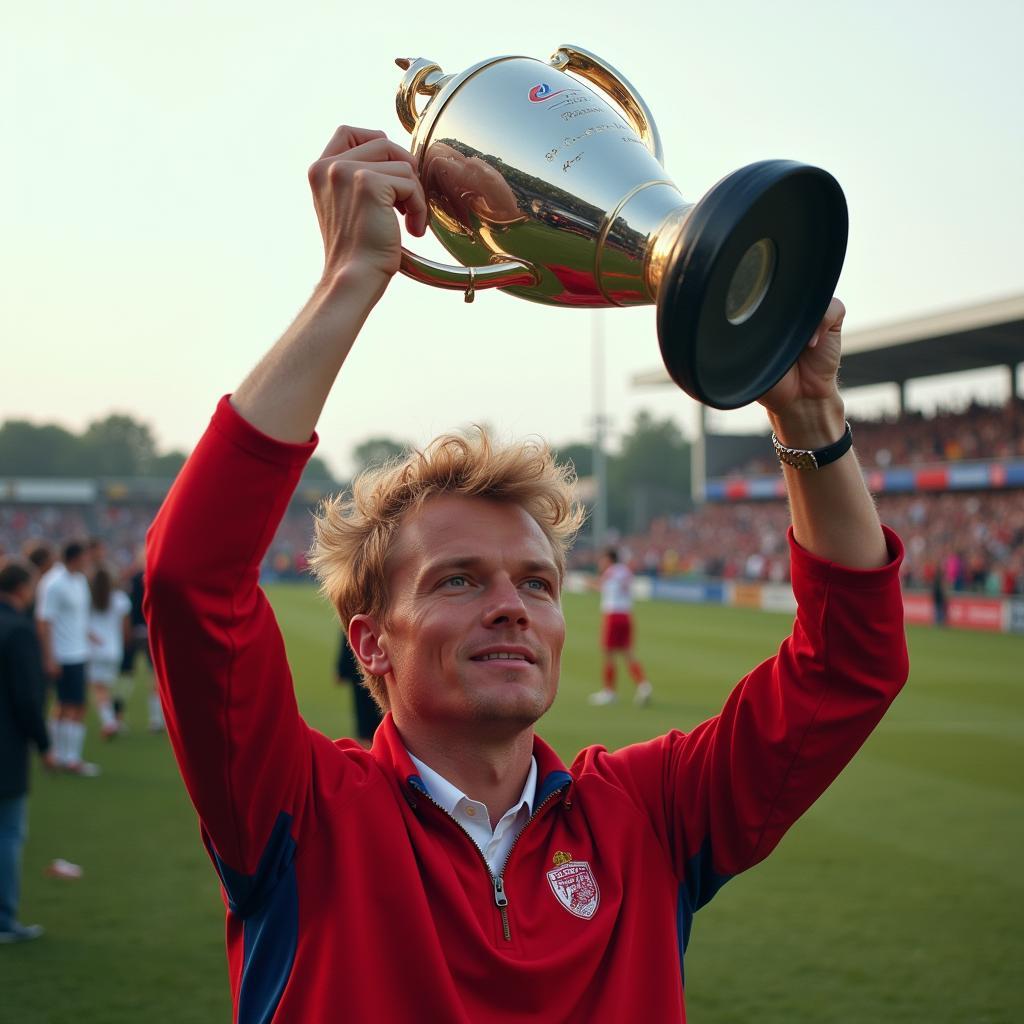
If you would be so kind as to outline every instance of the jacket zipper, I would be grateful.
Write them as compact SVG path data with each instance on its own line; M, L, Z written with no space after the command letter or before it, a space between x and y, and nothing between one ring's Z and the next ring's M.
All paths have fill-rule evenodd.
M505 891L503 877L512 853L524 832L547 804L566 788L564 784L548 795L537 807L515 836L507 854L500 873L496 877L492 872L489 864L482 850L469 832L423 788L415 787L417 791L449 818L468 839L478 854L492 884L494 902L500 913L502 921L503 935L505 941L511 941L510 927L508 913L508 898Z

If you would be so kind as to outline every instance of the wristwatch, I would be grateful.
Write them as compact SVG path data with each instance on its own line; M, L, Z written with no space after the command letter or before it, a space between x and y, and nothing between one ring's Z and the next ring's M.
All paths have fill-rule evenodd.
M800 470L819 469L837 460L852 447L852 430L847 420L844 434L837 442L822 448L813 450L795 449L783 445L773 431L772 442L780 462Z

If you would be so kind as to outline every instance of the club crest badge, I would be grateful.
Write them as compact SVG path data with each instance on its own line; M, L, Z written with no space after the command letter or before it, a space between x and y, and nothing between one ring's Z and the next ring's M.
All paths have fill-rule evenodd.
M556 867L545 873L553 893L563 907L575 916L587 920L592 919L597 910L600 900L600 894L596 879L588 863L569 859L570 855L559 852L554 858Z

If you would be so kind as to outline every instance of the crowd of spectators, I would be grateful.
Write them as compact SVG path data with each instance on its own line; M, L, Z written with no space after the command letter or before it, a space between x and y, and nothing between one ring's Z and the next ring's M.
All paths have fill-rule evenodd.
M268 553L264 561L263 574L265 579L284 580L295 580L303 577L307 570L307 554L313 541L313 523L311 511L300 506L292 506L282 521L269 548Z
M83 540L94 537L104 541L109 561L118 569L127 570L136 559L145 539L145 533L156 511L156 507L116 504L92 506L30 504L0 504L0 555L19 553L28 542L41 539L58 546L72 539Z
M939 411L926 417L921 412L909 411L898 417L876 420L858 420L851 417L858 457L865 468L880 469L901 466L917 467L948 462L1008 458L1024 458L1024 398L1011 398L1002 406L971 404L963 411ZM734 470L729 476L773 474L778 466L769 455L750 462Z
M994 594L1024 594L1024 489L1001 492L949 492L879 497L878 506L882 521L893 528L905 542L906 557L901 571L907 588L931 588L937 573L948 590ZM655 575L707 577L768 582L787 582L789 577L789 559L786 535L789 523L788 509L784 501L708 504L689 515L655 520L644 534L621 538L620 552L636 571ZM589 568L594 553L583 548L574 555L574 567Z
M0 504L0 556L20 553L31 541L44 540L58 547L70 539L96 538L103 541L111 565L126 572L135 562L144 544L146 532L157 511L157 506L112 503L92 506L32 504ZM306 570L306 555L312 539L312 520L308 509L295 504L284 518L265 559L264 570L268 578L287 579L300 577Z

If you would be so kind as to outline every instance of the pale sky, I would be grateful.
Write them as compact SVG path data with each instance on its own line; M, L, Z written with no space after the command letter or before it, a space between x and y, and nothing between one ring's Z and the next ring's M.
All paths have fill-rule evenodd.
M821 165L842 183L851 212L850 244L840 287L851 330L1019 292L1024 288L1024 59L1024 5L1018 0L980 0L959 6L907 0L832 5L808 0L705 2L511 4L175 2L146 0L8 3L0 6L0 71L4 116L0 144L0 336L3 345L1 417L61 423L75 430L112 411L126 411L150 423L162 449L193 446L219 395L232 390L303 305L319 275L323 257L305 172L340 123L379 127L405 143L394 109L398 56L426 56L453 73L492 55L517 54L545 60L561 42L582 45L618 67L647 100L663 135L667 173L693 201L725 174L757 159L784 157ZM351 445L376 433L421 443L445 429L482 421L509 435L540 434L556 444L587 437L591 420L591 313L535 305L491 291L467 307L459 296L396 278L359 339L320 423L321 453L339 475L348 471ZM608 409L614 431L626 427L641 407L692 425L695 406L680 390L635 391L628 378L660 364L653 307L605 313ZM431 238L406 243L437 260L447 256Z

